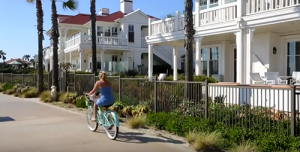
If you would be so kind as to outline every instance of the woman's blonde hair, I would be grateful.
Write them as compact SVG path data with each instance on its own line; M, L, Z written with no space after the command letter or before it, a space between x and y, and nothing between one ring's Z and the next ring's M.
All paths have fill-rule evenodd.
M105 72L104 71L100 71L99 74L99 80L103 80L104 82L108 82L108 80Z

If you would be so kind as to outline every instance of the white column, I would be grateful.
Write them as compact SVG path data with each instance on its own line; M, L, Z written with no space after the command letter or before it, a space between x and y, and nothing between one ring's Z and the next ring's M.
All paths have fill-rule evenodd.
M139 64L140 66L142 62L141 59L141 54L143 53L139 52L135 52L134 55L134 67L135 65L134 69L137 68L138 68Z
M73 53L69 52L69 63L73 64L72 63L72 54Z
M200 17L200 10L201 6L200 8L200 2L199 1L201 0L195 0L195 13L196 11L195 18L195 27L199 27L200 25L200 19L199 21Z
M175 20L175 31L178 31L179 29L179 20L180 12L178 11L176 11Z
M196 37L195 40L195 75L198 76L202 74L202 70L201 59L201 41L202 37Z
M148 77L150 81L152 80L153 72L153 46L152 45L148 45Z
M80 71L84 71L83 66L83 62L84 62L83 58L84 54L83 55L83 50L79 50L79 59L80 67Z
M245 82L245 75L244 75L245 73L243 68L245 64L243 63L245 62L244 57L244 51L243 51L245 47L244 42L244 30L242 29L238 32L236 32L236 37L237 53L237 65L236 63L237 74L236 79L237 77L237 83L239 83L244 84Z
M152 18L149 18L148 21L148 36L152 36L150 35L153 34L152 27L151 26Z
M53 68L53 54L52 57L50 53L50 68L49 70L50 72Z
M246 0L237 0L237 18L243 17L244 16L246 11L245 12L246 6L245 8L246 4Z
M101 58L100 56L101 60L101 71L105 71L105 68L104 63L105 65L104 60L104 54L105 50L103 49L101 52Z
M173 80L176 81L177 81L178 78L177 77L178 73L177 75L178 65L178 59L177 61L178 57L177 55L178 53L178 48L177 47L173 47Z
M64 53L65 57L64 60L66 64L67 62L67 57L66 53Z
M247 84L251 84L252 83L251 81L250 74L252 71L252 47L253 33L254 29L250 28L247 29L246 44L246 59L245 57L246 62L245 66L246 82Z

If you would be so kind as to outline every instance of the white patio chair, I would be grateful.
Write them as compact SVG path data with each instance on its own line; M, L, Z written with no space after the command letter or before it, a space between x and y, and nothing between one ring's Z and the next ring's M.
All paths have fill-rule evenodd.
M300 85L300 72L298 71L294 71L292 74L292 79L290 81L291 84L294 83L297 85Z
M160 73L157 79L159 81L163 81L166 76L166 74L164 73Z
M250 77L253 82L253 84L262 85L267 84L266 80L265 80L261 77L259 73L250 73ZM268 85L270 83L273 83L273 81L268 81Z
M269 81L269 80L272 81L270 80L274 81L275 84L288 84L288 81L286 80L282 80L279 76L279 72L265 72L265 79Z

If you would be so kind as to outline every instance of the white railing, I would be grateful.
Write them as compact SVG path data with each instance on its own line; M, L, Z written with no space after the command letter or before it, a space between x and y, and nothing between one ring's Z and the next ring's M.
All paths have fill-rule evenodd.
M103 45L120 46L128 46L128 39L126 36L125 38L115 37L97 36L96 39L96 43L99 45ZM79 35L75 37L74 38L69 40L65 42L65 48L73 47L74 46L78 46L80 44L90 44L92 43L91 36L89 35Z
M279 9L287 7L300 5L300 1L298 0L248 0L246 3L246 13L247 15L262 12Z
M147 42L146 41L145 37L141 37L141 47L143 48L147 48L148 46Z
M200 26L202 25L218 23L229 21L236 19L237 15L237 3L232 3L224 5L217 7L214 8L201 11L200 12Z
M237 15L237 2L233 2L228 4L217 7L215 7L211 9L203 10L199 12L194 12L193 15L193 21L195 28L199 26L195 24L195 20L199 17L199 22L200 26L211 24L220 23L233 20L236 19ZM184 20L184 15L176 14L176 16L175 17L167 18L162 20L152 21L150 26L151 30L150 36L151 35L153 35L167 33L184 30L184 25L185 27Z
M81 35L79 35L71 39L66 41L65 44L65 48L67 48L75 46L80 44L81 40Z

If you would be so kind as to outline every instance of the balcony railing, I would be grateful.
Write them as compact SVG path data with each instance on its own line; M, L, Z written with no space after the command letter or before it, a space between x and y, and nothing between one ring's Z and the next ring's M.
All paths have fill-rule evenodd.
M246 4L246 13L247 15L262 12L279 9L287 7L300 5L300 0L248 0Z
M129 70L133 70L134 69L133 62L131 61L122 61L118 62L112 61L108 61L104 62L104 71L115 73L120 72L124 72Z
M235 3L231 3L210 9L200 11L198 15L197 12L194 12L193 15L194 26L198 28L199 25L195 25L195 21L199 16L199 21L200 26L224 22L229 21L236 19L237 15L237 2L233 2ZM153 21L152 21L150 26L151 30L150 36L151 35L153 35L166 33L185 30L184 29L184 15L178 15L178 14L174 17L161 20Z
M96 39L96 44L99 45L117 46L128 46L128 41L127 37L123 38L119 37L111 37L101 36L97 36ZM69 48L71 47L78 46L80 44L92 44L92 40L90 35L79 35L65 42L65 48Z

